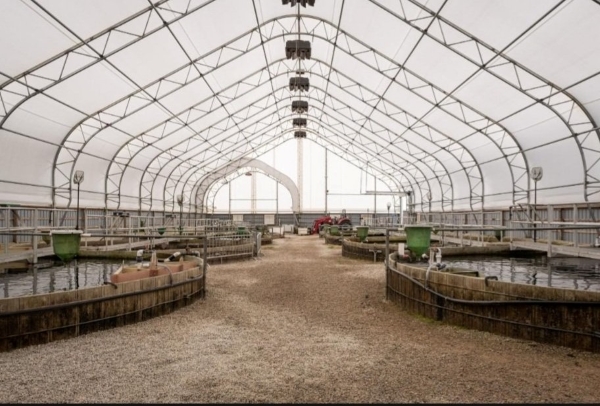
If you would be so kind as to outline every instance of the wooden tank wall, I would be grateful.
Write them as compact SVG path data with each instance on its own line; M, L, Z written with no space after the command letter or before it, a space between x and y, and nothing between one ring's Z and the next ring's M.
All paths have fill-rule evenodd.
M600 292L583 291L521 284L470 277L435 271L431 271L426 283L426 269L395 262L390 258L390 267L387 271L387 297L407 310L429 318L468 328L486 331L515 338L559 345L586 351L600 352Z
M171 275L166 275L112 285L106 285L76 290L12 298L0 299L0 353L24 347L73 337L97 331L133 323L170 313L205 296L205 279L202 274L202 267L197 267Z

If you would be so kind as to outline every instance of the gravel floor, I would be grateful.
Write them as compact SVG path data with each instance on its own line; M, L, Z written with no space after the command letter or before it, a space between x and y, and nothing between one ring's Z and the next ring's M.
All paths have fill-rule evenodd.
M212 403L232 402L257 403L415 403L501 403L596 403L600 402L600 393L595 385L600 381L600 355L457 328L408 314L394 304L385 301L383 265L341 257L341 247L327 245L316 236L289 236L264 247L262 259L211 266L208 273L206 298L172 314L125 327L0 354L0 402L71 403L171 403L175 402Z

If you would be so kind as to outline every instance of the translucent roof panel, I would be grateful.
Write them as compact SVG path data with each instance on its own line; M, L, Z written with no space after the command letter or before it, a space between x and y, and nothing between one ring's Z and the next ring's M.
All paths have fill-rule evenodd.
M395 193L411 191L418 208L429 191L434 210L478 210L531 202L533 184L529 169L540 165L546 174L537 186L537 203L572 203L600 201L600 138L598 122L600 118L600 6L593 0L562 2L557 0L485 2L473 0L387 0L317 1L306 7L268 0L226 1L151 0L101 1L5 0L0 3L0 201L72 205L74 170L86 170L82 199L87 207L116 207L141 210L174 210L175 194L184 193L188 209L202 211L213 189L198 186L200 180L252 159L271 159L274 168L299 183L304 174L305 210L318 210L323 203L325 149L355 169L344 172L372 177ZM286 43L296 40L307 52L286 56ZM301 146L307 144L303 173L298 171ZM352 175L356 195L365 194L364 185ZM308 111L292 111L293 102L307 102ZM306 132L306 143L293 137L299 128ZM262 177L271 187L272 178Z

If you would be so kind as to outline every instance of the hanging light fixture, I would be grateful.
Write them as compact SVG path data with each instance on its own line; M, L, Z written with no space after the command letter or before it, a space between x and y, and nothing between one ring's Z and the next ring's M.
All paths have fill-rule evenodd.
M285 5L290 3L291 7L293 7L297 4L301 4L305 8L307 4L311 6L314 6L315 2L315 0L282 0L282 4Z
M290 40L286 41L286 45L285 50L287 60L288 59L311 59L311 43L308 41L301 40Z
M293 127L306 127L307 125L307 120L304 118L294 118L293 121Z
M295 90L304 91L308 91L309 89L309 80L308 78L298 77L291 77L289 83L290 91L297 91Z
M306 132L304 131L295 131L294 133L294 137L297 138L306 138Z
M292 112L301 114L309 112L308 111L308 102L306 101L297 100L292 102Z

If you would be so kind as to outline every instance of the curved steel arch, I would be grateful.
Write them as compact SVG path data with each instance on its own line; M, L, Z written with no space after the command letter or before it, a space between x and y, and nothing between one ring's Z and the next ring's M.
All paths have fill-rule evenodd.
M480 183L481 182L483 182L483 180L481 176L479 178ZM483 197L483 193L479 193L478 195ZM512 165L510 162L509 165L511 168L512 170ZM514 183L516 186L518 182L516 181ZM215 94L215 98L216 97L219 95ZM108 190L106 190L106 191L108 195ZM323 39L326 39L324 36ZM172 122L172 119L169 120ZM161 80L163 79L159 79L159 81ZM227 63L228 61L224 62ZM419 93L414 93L417 94ZM506 154L505 157L506 159ZM514 180L514 175L513 178ZM117 191L118 193L118 188ZM252 30L251 32L253 32ZM205 55L204 57L206 57ZM108 189L107 187L106 189ZM494 142L495 144L495 141ZM526 173L526 170L525 171ZM66 179L66 176L65 177ZM70 182L69 183L70 185ZM108 201L108 198L107 199ZM443 202L443 199L442 200ZM442 204L443 206L443 203Z
M584 169L584 198L587 202L590 195L600 192L600 179L590 173L600 158L600 130L593 118L582 104L574 97L566 91L559 88L546 79L505 55L504 51L530 32L533 28L567 1L562 0L549 9L543 16L539 18L517 37L499 51L475 36L466 32L440 15L440 11L444 5L436 12L415 1L410 0L412 4L428 14L432 24L437 20L439 24L441 35L437 36L432 35L431 30L425 30L418 25L424 21L422 16L419 23L405 16L395 13L375 0L369 0L387 12L438 43L476 65L478 69L461 83L443 99L448 97L470 80L480 71L485 71L500 80L532 99L532 104L518 111L522 111L537 103L541 103L551 110L568 128L579 149ZM469 55L463 45L470 42L475 44L478 50L477 54ZM492 70L505 64L513 68L508 71L515 73L516 79L500 70ZM596 160L589 166L583 149L596 154ZM446 39L443 33L443 26L453 30L453 38L452 43ZM562 113L555 107L566 102L571 103L571 108ZM479 48L485 49L496 56L492 58L483 58ZM580 122L576 109L585 116L587 122ZM521 77L528 74L528 86L524 87ZM588 192L588 184L593 184L594 192ZM538 96L547 90L549 94L544 97ZM532 78L538 81L538 84L530 82ZM495 59L499 59L497 63L491 64ZM583 146L586 142L594 145ZM594 132L596 137L588 137ZM555 97L561 94L565 97Z
M217 148L220 152L213 157L214 161L207 161L203 156L201 164L205 166L215 161L218 163L219 159L224 155L236 151L235 148L240 149L250 148L253 146L247 143L243 144L235 144L228 148ZM270 122L265 123L265 128L271 125L273 133L271 135L272 138L277 137L281 130L281 120L272 118ZM163 199L166 201L172 200L172 196L174 196L174 191L169 193L168 187L161 188L165 194L170 194ZM376 155L377 151L364 144L359 147L365 152L370 151L371 155ZM198 170L197 165L191 166L188 161L184 161L177 158L173 158L172 161L176 159L181 161L180 165L181 167L184 163L190 167L190 169L195 168ZM284 118L288 120L288 128L291 127L291 120L295 115L289 112ZM253 141L260 138L263 134L259 133L249 136L249 141ZM166 174L162 177L171 182L175 182L175 178L172 174ZM436 177L441 184L440 175L433 171L432 172L434 180ZM268 118L272 117L272 113L270 110L262 113ZM394 162L389 162L389 165L401 169L401 167ZM406 155L406 152L399 151L397 155L398 156ZM230 158L224 158L227 160L235 160L238 156L233 156ZM380 161L385 162L389 161L385 158L380 156ZM418 168L418 166L408 161L408 163ZM287 110L290 108L286 106L281 110ZM423 160L420 157L419 159L414 159L418 162ZM423 179L427 179L427 177L423 172ZM190 154L195 154L195 151L189 151ZM332 127L331 132L337 132ZM322 127L327 124L321 123ZM244 152L252 152L250 151L243 151L240 155ZM344 123L338 122L342 125ZM364 161L365 164L368 161Z
M253 166L244 163L256 161L269 166L260 160L243 157L236 161L233 161L227 165L226 165L208 173L198 180L195 185L190 189L194 191L192 194L197 196L196 202L201 201L204 202L204 199L199 199L198 196L202 195L206 196L210 188L213 187L218 180L242 168ZM385 174L380 173L375 169L370 170L370 172L368 167L366 171L383 177L379 180L387 186L391 191L404 192L405 190L396 179ZM299 212L295 208L299 209L300 207L299 203L292 206L294 212ZM317 137L315 141L309 138L306 139L315 142L320 145L316 140L321 139ZM207 185L202 193L202 183ZM313 133L313 131L307 128L307 133ZM206 203L204 207L210 207L210 204ZM294 138L290 138L284 142L290 141ZM271 176L270 177L278 181L275 177ZM229 172L224 175L222 173L224 172ZM299 197L299 192L297 188L296 189ZM364 169L357 166L359 169L364 170ZM391 182L386 182L387 178ZM296 184L290 179L291 183ZM294 130L288 130L288 133L292 131ZM199 206L197 202L195 207ZM264 173L268 176L270 174Z
M464 156L463 158L462 156L463 160L459 159L455 154L456 163L457 161L463 169L463 170L467 175L468 176L467 172L471 170L472 167L476 167L476 161L473 157L472 161L473 163L471 167L469 167L465 166ZM444 148L439 147L438 151L442 149L452 149L453 144L457 144L463 148L457 151L462 154L464 153L468 153L467 149L459 143L461 141L451 140L449 145ZM166 150L161 153L154 158L155 161L162 154L167 154L171 156L172 157L170 161L172 161L178 159L178 158L173 156L176 154L170 153L169 154L169 150ZM347 108L352 110L354 115L361 115L363 114L357 112L348 105L346 104L342 101L338 99L334 98L338 103L343 104L344 104ZM405 125L404 124L399 122L397 119L393 118L390 119L396 122L401 125ZM171 147L171 149L176 148L176 146L186 142L186 140L185 140L175 146ZM348 92L346 92L349 96L353 97L357 97L355 95ZM352 119L352 117L345 116L348 120ZM449 151L452 156L452 152L456 152L456 147L454 151ZM438 131L439 134L444 135L444 133L440 131ZM442 201L444 201L443 197L445 193L442 193ZM385 128L385 126L378 124L379 125L383 128ZM422 135L418 133L414 133L417 135L422 136ZM418 146L413 144L415 147L421 149ZM448 201L452 201L452 199L445 199ZM427 153L432 156L433 156L433 153ZM360 86L360 84L356 83L356 86ZM199 120L203 117L198 117L198 121ZM170 174L166 177L171 178ZM141 149L136 153L138 153L143 149ZM128 165L128 163L124 163L124 165ZM388 133L391 131L387 129ZM191 138L195 136L195 135L191 137L189 138ZM443 166L444 165L440 163L440 165L442 165ZM449 173L453 173L448 171L447 171ZM178 130L174 130L174 132L176 131ZM314 74L317 75L318 77L318 74ZM148 146L151 145L150 143ZM437 158L434 159L438 160ZM224 90L227 91L227 89ZM391 102L390 105L392 105ZM231 85L234 86L236 85Z
M586 175L584 178L584 182L586 182L586 200L588 195L587 190L588 177L591 176L590 173L591 167L588 167L587 163L586 162L584 158L583 160L584 164L585 162L584 166L586 167ZM572 134L577 134L585 136L585 135L589 133L589 131L582 134L583 133L574 133L572 129ZM576 143L577 141L580 148L580 152L583 144L579 143L578 139L576 139ZM589 118L589 115L585 109L582 110L586 113L586 114ZM285 16L281 16L283 17L278 17L277 19L285 18ZM305 18L315 18L313 17L302 17ZM443 44L449 47L449 48L451 47L447 44ZM53 184L52 186L54 187L57 185ZM574 103L577 104L576 100ZM582 157L583 159L583 154L582 153ZM62 80L62 77L61 79L58 80ZM594 126L593 126L594 128L596 127ZM588 139L588 137L585 138ZM438 17L440 16L435 16Z
M256 159L242 158L240 160L231 162L229 165L222 167L217 170L206 175L199 183L197 187L194 200L196 206L200 206L202 212L205 207L205 199L209 190L218 180L227 176L235 172L241 168L252 168L261 172L275 180L286 188L290 192L292 199L292 208L294 212L298 212L300 207L300 193L294 181L288 176L262 161Z
M261 140L258 146L260 148L266 145L271 149L276 146L286 141L286 134L290 135L293 130L290 125L283 131L280 129L278 120L276 120L274 126L267 127L266 132L272 132L266 141ZM406 173L404 176L411 185L411 189L415 188L421 182L426 182L429 186L429 180L423 173L421 179L415 179L411 182L410 180L414 175L402 168L389 164L392 172L388 172L382 167L377 170L377 165L381 165L387 161L382 159L381 161L376 163L371 169L380 173L377 174L384 177L397 175L393 171L395 166L395 169L398 174ZM228 165L229 159L219 163L218 158L208 163L215 163L215 168L206 169L206 172L214 171L217 168L223 165ZM229 160L234 161L241 156L253 153L256 148L254 148L235 157ZM171 200L171 205L175 203L172 202L175 191L170 193L169 198L164 198L165 204ZM188 173L193 173L199 170L196 166L192 166L185 171ZM366 149L360 145L354 148L364 151ZM257 134L254 138L259 138L263 134ZM421 171L418 167L414 167L414 171ZM351 154L355 154L355 151L346 151ZM292 117L292 116L291 113L288 117L290 122ZM181 186L181 190L185 189L185 186ZM331 132L335 133L334 128ZM309 134L311 130L307 129ZM170 179L167 175L165 178ZM366 162L362 161L363 165ZM167 191L167 188L162 189Z

